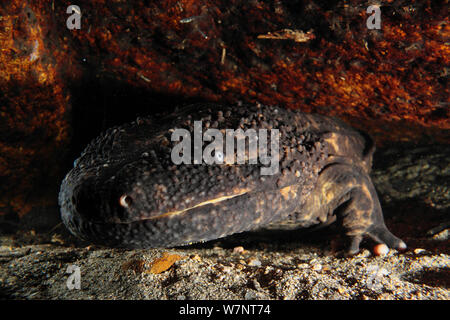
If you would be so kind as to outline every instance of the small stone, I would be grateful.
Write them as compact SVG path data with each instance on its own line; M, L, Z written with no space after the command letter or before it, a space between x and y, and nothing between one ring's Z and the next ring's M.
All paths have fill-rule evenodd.
M236 269L241 270L245 269L245 266L243 264L239 263L235 265Z
M370 256L371 254L369 250L365 249L364 249L360 251L357 256L361 258L366 258Z
M158 274L163 272L167 270L177 261L183 258L182 257L176 254L170 254L166 252L165 252L161 258L158 258L153 261L149 270L146 270L146 273Z
M374 247L373 251L375 255L380 256L385 256L389 251L389 249L386 244L378 244Z
M421 254L426 252L426 250L421 248L417 248L414 250L414 254Z
M201 261L201 257L197 254L194 255L190 257L190 258L195 261Z
M311 269L314 271L318 271L322 270L322 265L320 264L313 264L312 266L311 264Z
M230 273L232 270L232 268L228 266L223 266L222 271L225 273Z
M233 248L233 253L242 253L246 250L242 247L244 246L237 246Z
M249 266L261 266L261 261L256 258L252 257L253 258L250 258L247 262Z
M247 292L245 294L244 299L247 300L255 300L257 297L257 295L255 291L253 290L247 290Z

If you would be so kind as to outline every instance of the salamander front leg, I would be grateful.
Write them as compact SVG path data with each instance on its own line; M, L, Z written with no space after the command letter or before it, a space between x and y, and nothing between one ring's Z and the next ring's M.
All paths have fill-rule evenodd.
M402 250L406 249L406 245L403 241L392 234L385 225L379 200L374 187L367 173L357 167L346 164L334 164L329 166L320 173L318 182L310 198L307 202L307 209L315 211L321 221L329 220L331 215L336 215L337 219L344 228L345 234L349 241L347 247L346 252L349 256L358 253L361 242L366 235L378 243L383 243L390 247L398 250Z

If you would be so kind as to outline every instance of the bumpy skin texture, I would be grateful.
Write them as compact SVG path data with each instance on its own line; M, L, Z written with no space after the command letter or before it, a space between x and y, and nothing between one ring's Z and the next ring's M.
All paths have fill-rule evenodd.
M369 176L374 148L370 138L356 131L337 119L262 105L240 106L222 106L207 104L195 104L182 109L156 123L148 119L138 119L134 122L110 129L89 144L63 181L59 197L63 222L73 234L94 243L116 247L140 248L145 247L169 247L214 239L235 233L266 227L282 226L307 227L339 221L349 239L348 253L358 253L360 242L365 235L398 250L406 248L404 242L392 235L385 226L378 198ZM171 150L178 142L170 141L173 130L179 128L188 129L192 138L195 120L202 120L203 133L209 128L226 129L278 129L280 133L279 144L279 171L273 175L261 175L260 167L265 164L185 164L175 165L171 159Z

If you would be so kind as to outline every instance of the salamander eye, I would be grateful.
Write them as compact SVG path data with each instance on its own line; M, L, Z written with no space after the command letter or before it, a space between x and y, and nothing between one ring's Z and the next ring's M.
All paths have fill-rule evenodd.
M133 200L131 196L127 195L122 195L119 200L120 205L125 208L128 208L133 202Z

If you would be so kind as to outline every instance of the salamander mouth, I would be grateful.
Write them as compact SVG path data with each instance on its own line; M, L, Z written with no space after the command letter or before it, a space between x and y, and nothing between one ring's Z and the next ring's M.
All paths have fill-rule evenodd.
M249 191L245 190L241 192L236 194L218 197L219 198L210 199L199 203L191 207L190 207L180 210L169 211L156 216L153 216L142 220L147 220L158 219L167 217L171 216L175 216L186 212L195 209L211 204L216 204L237 197L241 196L248 193L248 192Z
M114 221L96 221L88 220L64 208L62 212L62 218L65 224L73 234L86 241L90 241L97 244L113 247L134 248L146 248L179 246L216 239L232 233L243 231L244 224L230 224L220 220L220 216L206 213L210 212L210 207L218 204L225 209L229 206L225 201L240 202L239 197L247 197L252 190L242 190L241 192L221 196L203 201L184 209L168 211L158 215L128 222ZM194 219L186 219L185 215L196 215L197 209L200 214L201 222ZM239 210L230 210L234 215L239 216ZM241 206L235 202L231 207L236 209ZM230 231L223 230L224 227L230 229Z

